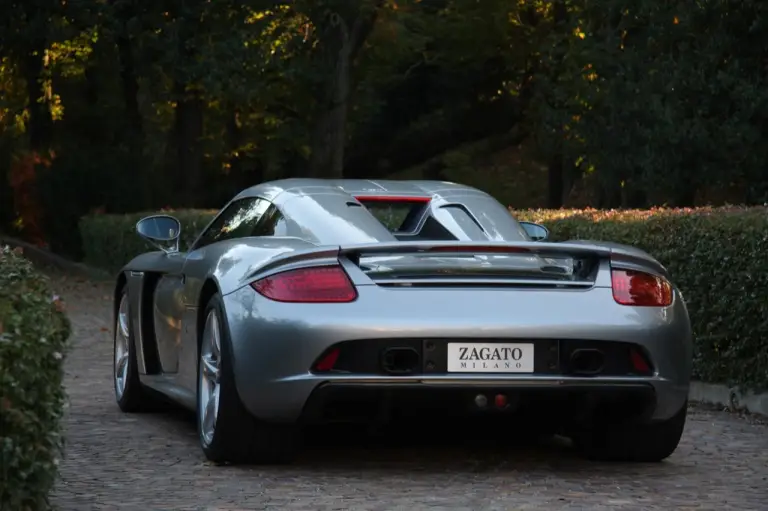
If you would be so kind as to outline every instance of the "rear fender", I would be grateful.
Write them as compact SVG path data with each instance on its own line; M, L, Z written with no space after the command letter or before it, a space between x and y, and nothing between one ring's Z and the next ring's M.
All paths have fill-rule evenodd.
M197 304L196 300L206 280L214 280L221 294L226 295L246 285L247 276L257 272L275 259L290 259L294 253L300 253L308 250L315 253L318 249L315 245L297 238L283 237L247 237L213 243L188 253L184 267L184 273L187 280L187 303L191 306Z

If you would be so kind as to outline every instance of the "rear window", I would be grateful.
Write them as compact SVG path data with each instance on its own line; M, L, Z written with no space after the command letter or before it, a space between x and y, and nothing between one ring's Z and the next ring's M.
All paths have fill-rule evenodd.
M525 241L529 239L525 231L506 207L502 206L498 201L489 196L472 195L461 197L454 197L455 203L443 206L434 211L434 215L437 220L461 240L484 241Z
M357 200L366 207L366 209L392 233L413 233L428 204L429 199L413 198L401 199L393 198L389 199L358 197Z
M451 232L455 234L461 239L477 241L484 241L488 239L487 235L479 224L462 205L447 205L439 208L433 213L438 222Z
M349 195L338 192L330 192L317 194L293 197L284 202L281 206L285 218L289 220L286 225L285 235L298 237L317 244L350 244L395 241L393 234L359 204L349 202Z

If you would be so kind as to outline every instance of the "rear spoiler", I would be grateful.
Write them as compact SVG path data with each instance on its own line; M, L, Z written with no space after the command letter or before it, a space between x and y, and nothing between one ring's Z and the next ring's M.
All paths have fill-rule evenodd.
M668 276L665 267L648 254L630 247L615 247L576 242L577 243L535 242L531 241L513 242L418 241L396 242L343 245L337 250L337 256L345 256L357 264L362 256L434 253L458 253L483 255L498 254L528 254L554 258L562 257L610 259L613 265L630 269L636 267L649 268L664 276Z
M538 242L498 242L418 241L405 241L402 242L374 243L340 246L338 254L354 260L363 256L431 253L457 253L482 255L487 254L525 254L538 255L544 257L610 257L611 249L593 245Z
M298 250L278 255L246 277L248 279L281 266L310 260L348 258L357 265L364 256L379 256L409 254L449 253L498 254L528 254L554 258L562 257L611 259L615 263L630 269L636 266L651 268L666 276L666 271L663 266L653 259L627 250L583 243L524 242L474 242L452 241L397 241L395 242L355 244L336 246L320 246Z

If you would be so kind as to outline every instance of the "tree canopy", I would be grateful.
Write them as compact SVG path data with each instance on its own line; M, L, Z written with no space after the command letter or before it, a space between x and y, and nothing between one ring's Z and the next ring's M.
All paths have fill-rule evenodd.
M531 165L506 164L496 178L520 189L539 180L545 193L527 205L557 207L574 202L599 207L691 206L701 202L761 203L768 200L766 125L768 102L766 5L756 0L516 0L249 0L140 2L133 0L0 0L0 222L66 250L79 217L90 211L126 212L171 207L217 207L240 187L268 179L293 176L376 178L403 175L452 180L458 153L465 182L482 182L489 155L520 147L544 171L532 177Z

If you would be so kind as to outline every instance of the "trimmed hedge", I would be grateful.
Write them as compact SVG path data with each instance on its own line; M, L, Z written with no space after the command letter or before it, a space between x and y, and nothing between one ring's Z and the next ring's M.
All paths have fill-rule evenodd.
M689 308L695 336L695 376L702 381L732 384L756 390L768 389L768 207L742 208L718 208L632 210L612 211L584 210L536 210L512 211L518 219L539 222L549 227L554 241L573 239L612 241L639 247L657 257L667 268L684 295ZM87 262L113 271L146 248L134 230L135 224L144 214L118 216L104 215L83 218L81 225ZM187 211L173 212L182 222L182 242L190 242L211 219L214 211Z
M205 227L214 217L217 211L203 210L165 210L160 212L143 212L120 215L99 214L87 216L82 218L79 225L83 246L84 262L89 265L116 273L124 265L134 257L144 252L155 249L135 233L136 222L147 216L157 214L171 214L181 222L180 246L183 250L191 244Z
M23 258L19 252L0 247L0 510L35 510L48 508L48 495L54 484L63 441L60 426L66 396L62 384L64 355L70 332L70 325L59 300L52 293L46 278L34 270L30 262Z
M612 241L635 246L648 252L664 264L686 299L695 337L694 376L702 381L731 384L755 390L768 389L768 208L719 208L634 210L614 211L543 210L514 212L519 219L540 222L550 229L553 240L562 241L573 239Z

